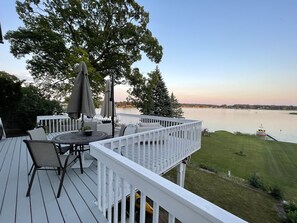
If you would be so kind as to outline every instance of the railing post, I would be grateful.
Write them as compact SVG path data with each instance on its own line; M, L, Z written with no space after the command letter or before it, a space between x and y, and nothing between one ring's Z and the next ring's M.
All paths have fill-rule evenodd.
M181 162L177 167L177 184L182 187L184 187L185 177L186 168L186 164L183 162Z
M183 160L182 161L177 167L177 184L182 187L184 187L185 177L186 170L186 166L189 160L190 160L190 156L188 157Z

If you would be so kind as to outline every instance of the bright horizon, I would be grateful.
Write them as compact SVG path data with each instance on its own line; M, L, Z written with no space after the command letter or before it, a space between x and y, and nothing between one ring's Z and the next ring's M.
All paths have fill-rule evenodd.
M163 59L158 65L169 91L174 93L180 103L213 104L248 104L279 105L297 105L297 7L297 1L293 0L282 1L278 0L246 1L227 0L221 1L199 1L193 0L172 2L168 0L157 1L139 0L138 4L143 5L150 15L150 22L148 26L163 47ZM16 75L21 79L33 80L26 68L25 59L15 59L9 51L9 43L5 40L0 46L0 70ZM4 1L0 10L0 19L3 35L9 30L15 30L23 24L18 18L13 1ZM143 75L154 70L157 65L144 58L141 62L136 63ZM116 101L125 101L127 86L116 86L115 91Z

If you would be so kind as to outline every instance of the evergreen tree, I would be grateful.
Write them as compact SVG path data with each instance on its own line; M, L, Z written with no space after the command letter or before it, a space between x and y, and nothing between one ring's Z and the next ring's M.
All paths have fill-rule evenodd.
M171 104L170 96L164 81L161 75L159 68L158 67L153 71L148 74L148 78L145 78L141 75L137 73L140 71L136 70L134 72L134 82L130 81L130 84L133 85L133 88L129 90L129 94L128 101L132 102L135 107L137 107L142 114L169 117L173 117L173 112Z
M148 74L149 78L148 84L148 88L152 91L151 95L152 97L153 105L151 109L151 115L161 116L168 117L172 117L173 113L172 114L172 109L171 102L168 90L162 77L159 68L157 67L154 71Z
M132 72L129 83L132 87L132 88L128 90L129 96L127 99L130 102L137 108L138 108L141 113L147 115L151 114L152 106L153 108L152 94L152 90L149 86L148 81L148 79L144 77L140 74L139 69L135 68Z
M172 116L178 118L182 118L184 113L182 109L181 105L178 101L173 93L172 91L170 99L171 101L172 110L173 114Z

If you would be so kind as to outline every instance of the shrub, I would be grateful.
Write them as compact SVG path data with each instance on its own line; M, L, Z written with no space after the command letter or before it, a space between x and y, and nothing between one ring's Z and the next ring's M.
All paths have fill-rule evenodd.
M236 155L242 156L246 156L246 155L241 149L239 152L235 152Z
M293 211L297 211L297 205L293 202L288 202L290 203L286 203L284 206L284 208L286 212Z
M289 211L287 214L287 222L292 223L297 223L297 211Z
M297 223L297 205L293 202L289 202L284 205L284 209L286 213L287 218L287 222L290 223Z
M199 164L199 167L203 169L207 170L211 172L217 173L217 170L204 164Z
M279 200L283 199L283 192L280 187L276 186L275 186L271 188L271 193L270 191L271 197L272 195L275 199Z
M261 180L259 176L255 173L253 173L248 180L251 186L253 186L253 187L265 190L265 188L264 184Z
M36 126L36 117L39 115L53 115L53 114L62 112L62 109L58 101L54 101L49 99L45 97L41 91L36 87L32 85L28 85L30 86L23 87L22 90L23 96L21 100L18 105L18 108L15 113L18 118L17 120L19 124L21 129L26 130L31 129Z

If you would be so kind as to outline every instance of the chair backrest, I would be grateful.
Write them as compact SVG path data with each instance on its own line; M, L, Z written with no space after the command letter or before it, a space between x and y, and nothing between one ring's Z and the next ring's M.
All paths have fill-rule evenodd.
M53 142L46 140L24 140L30 153L32 159L35 166L40 167L62 167L61 162L58 155L55 144Z
M126 128L127 126L124 124L122 124L119 131L119 136L123 136Z
M29 135L31 140L48 140L47 136L44 129L41 127L36 128L31 130L26 131L30 134Z
M136 132L136 125L132 124L128 124L125 129L124 131L124 135L128 135L133 134Z

